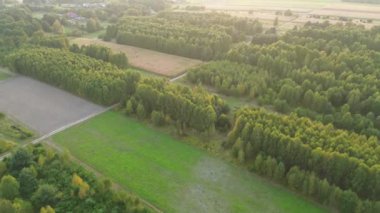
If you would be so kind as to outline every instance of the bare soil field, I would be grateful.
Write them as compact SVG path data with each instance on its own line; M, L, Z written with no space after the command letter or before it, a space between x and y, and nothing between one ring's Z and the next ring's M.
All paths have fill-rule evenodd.
M151 50L125 45L121 45L116 43L110 42L106 42L99 39L81 38L77 38L72 40L71 39L71 43L75 43L79 45L86 45L95 44L108 47L112 49L116 52L122 52L126 54L128 58L130 64L134 67L138 68L161 75L168 77L174 77L179 75L183 73L188 69L192 67L196 66L202 63L202 61L163 53Z
M17 76L0 81L0 111L14 118L32 129L41 135L49 133L57 129L95 113L102 111L103 107L91 103L59 89L32 79L21 76Z

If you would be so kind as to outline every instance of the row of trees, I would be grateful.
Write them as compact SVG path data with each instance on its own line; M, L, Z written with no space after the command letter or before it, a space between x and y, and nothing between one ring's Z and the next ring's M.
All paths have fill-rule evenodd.
M67 157L60 156L51 151L39 146L20 149L14 152L11 156L0 163L0 206L1 212L47 212L52 213L57 212L92 212L96 211L105 212L133 212L140 213L149 211L140 203L138 199L127 194L114 192L111 188L111 182L107 180L101 182L92 175L81 168L68 162Z
M196 26L204 28L211 28L217 25L225 27L230 36L233 38L234 42L239 41L244 41L247 35L252 35L260 33L263 31L263 27L261 23L257 20L253 20L246 18L242 18L233 16L226 13L208 12L203 13L183 12L178 12L166 11L158 14L158 17L163 18L169 20L175 20L179 22Z
M343 190L331 184L325 179L319 179L315 173L302 170L297 166L293 166L286 172L284 164L272 157L259 154L255 159L251 166L253 171L263 176L286 186L293 190L303 194L304 195L312 198L318 202L344 213L357 213L361 212L366 213L375 213L380 211L380 202L372 202L368 200L363 201L354 193L350 190Z
M128 59L125 53L119 52L121 53L114 53L110 48L98 45L90 44L92 45L82 45L80 48L77 44L73 44L69 48L71 52L83 54L96 59L101 60L105 62L108 62L115 65L119 68L124 69L128 67Z
M130 114L136 114L143 119L151 116L153 112L158 120L163 120L156 115L161 112L162 118L168 118L175 123L178 128L179 133L183 133L187 128L194 129L200 132L212 132L216 127L220 130L227 131L229 124L226 114L229 110L225 103L221 99L216 96L209 94L200 88L192 90L187 87L170 84L164 80L150 78L140 80L140 73L121 70L110 64L80 54L76 54L65 50L48 48L34 47L21 49L8 56L7 60L12 69L22 74L30 76L46 82L80 96L102 104L111 104L121 101L125 107L125 111Z
M228 119L225 119L229 109L222 99L214 95L211 95L204 90L200 88L191 89L183 86L171 84L167 81L162 79L145 79L137 86L136 93L132 96L129 97L125 103L125 107L124 111L128 114L136 114L141 119L150 118L157 125L163 125L169 122L173 122L176 126L179 134L183 134L187 128L196 130L199 132L205 132L212 133L216 126L217 130L225 131L229 124Z
M367 42L374 41L378 33L376 29L366 30L359 27L350 25L341 27L326 25L317 25L318 33L313 31L311 26L289 32L278 42L268 45L262 45L240 44L231 49L225 57L230 61L251 65L251 67L224 61L211 63L192 70L188 77L191 82L200 82L215 87L221 92L228 95L246 96L257 99L261 105L272 105L280 112L296 111L300 115L310 117L326 123L332 123L337 127L355 131L363 134L380 136L380 69L379 52L375 50L377 47Z
M209 28L203 28L173 20L169 20L155 17L126 17L121 19L118 24L109 26L104 39L109 40L115 38L118 43L123 44L132 45L178 55L206 60L209 60L227 52L232 44L232 37L227 33L225 28L221 26L216 26Z
M229 134L225 147L230 147L235 155L242 162L249 162L250 159L255 159L259 153L274 157L283 163L287 172L291 167L296 166L303 170L313 172L319 179L325 179L330 183L339 187L344 190L350 190L356 193L360 198L372 200L376 201L380 199L380 169L379 165L380 159L380 146L376 137L368 137L345 131L336 129L330 125L324 125L318 122L312 121L306 118L300 118L294 115L288 116L269 113L263 110L257 109L242 109L237 112L235 116L235 123L232 130Z
M66 50L37 47L23 48L16 51L7 57L8 65L15 71L20 73L43 81L98 103L107 105L119 102L121 98L128 94L132 94L140 77L138 73L121 70L114 65L97 60L81 54L76 54Z

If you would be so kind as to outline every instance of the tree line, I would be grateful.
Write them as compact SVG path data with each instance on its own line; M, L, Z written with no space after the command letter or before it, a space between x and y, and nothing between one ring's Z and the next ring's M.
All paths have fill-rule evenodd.
M17 50L6 58L12 70L17 72L43 81L68 91L79 96L93 101L97 103L109 105L121 102L128 114L136 114L142 119L147 118L151 118L159 123L173 121L181 135L187 129L192 129L202 132L212 132L215 128L225 130L225 126L229 125L226 116L229 110L224 101L214 95L209 94L200 88L192 90L183 86L169 84L167 80L161 80L152 78L142 79L139 73L131 71L118 69L116 66L79 54L65 50L41 47L30 47Z
M212 12L197 13L189 12L181 12L165 11L158 14L157 17L162 18L169 20L175 20L179 22L196 26L204 28L211 28L217 25L225 27L228 33L233 39L233 42L244 41L248 35L254 35L262 32L263 28L262 24L257 20L253 20L246 18L242 18L233 16L226 13Z
M108 105L119 102L121 97L128 93L133 93L134 87L140 77L137 73L118 69L117 67L111 64L97 60L81 54L76 54L66 50L41 47L31 47L19 49L7 57L8 65L15 71L24 75L33 77L68 91L81 97L83 97L98 103Z
M71 52L76 53L84 54L85 55L106 62L108 62L116 66L121 69L124 69L128 67L128 59L125 53L119 52L121 53L114 53L110 48L98 45L90 44L92 45L84 45L80 46L76 44L72 44L69 49Z
M380 181L380 147L376 137L368 137L347 131L335 129L332 125L326 125L304 118L300 118L295 115L287 116L267 112L261 109L241 109L235 115L235 122L224 147L230 149L232 153L240 162L252 164L255 170L262 174L268 174L272 179L278 169L278 179L285 181L285 174L290 187L300 192L309 193L303 187L303 181L313 175L316 181L326 181L331 189L332 185L341 189L339 195L343 196L347 192L350 197L346 204L332 206L342 211L348 206L355 206L347 212L355 212L355 208L362 202L368 203L374 208L379 209ZM328 196L314 194L327 201Z
M116 192L111 189L111 182L108 180L100 181L94 175L87 172L82 168L69 162L67 156L61 156L40 146L35 147L21 148L15 151L11 156L0 162L0 206L1 212L44 212L48 213L61 212L92 212L96 211L105 212L133 212L137 213L150 212L141 203L139 199L122 192Z
M312 27L308 25L303 29L291 31L279 41L268 45L240 44L231 49L225 57L230 61L213 62L192 70L188 76L188 80L194 83L199 82L215 87L221 92L228 95L244 96L257 99L261 105L273 105L277 111L284 112L294 111L302 116L306 116L327 123L332 123L337 127L355 131L363 134L380 136L380 80L379 61L380 53L376 50L377 46L372 44L376 41L377 29L366 30L356 26L333 26L320 24L316 28L319 32L314 32Z
M138 85L135 93L124 102L124 110L127 115L135 114L141 119L150 118L153 123L159 126L172 123L176 126L179 134L182 135L188 128L199 132L212 133L216 127L218 130L225 131L228 127L230 122L226 118L229 111L228 107L222 99L217 96L209 94L204 90L200 88L191 89L187 87L174 84L170 84L167 80L161 79L148 78L142 80Z
M232 37L227 33L225 28L221 26L216 26L209 28L203 28L173 20L169 20L155 17L125 17L119 21L116 25L112 25L108 27L104 39L107 40L116 39L117 43L131 45L154 50L187 57L208 60L216 57L228 51L232 43Z

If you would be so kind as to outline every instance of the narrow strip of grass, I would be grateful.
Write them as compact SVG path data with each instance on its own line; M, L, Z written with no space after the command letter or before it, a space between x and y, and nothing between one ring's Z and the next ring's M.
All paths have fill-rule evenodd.
M54 136L53 141L66 148L76 157L102 173L160 208L165 212L296 212L305 212L312 213L326 212L326 210L294 194L259 177L224 161L210 156L205 152L155 129L149 127L133 119L116 112L107 112L83 124L65 131Z
M4 80L9 77L11 76L5 71L5 69L0 67L0 80Z

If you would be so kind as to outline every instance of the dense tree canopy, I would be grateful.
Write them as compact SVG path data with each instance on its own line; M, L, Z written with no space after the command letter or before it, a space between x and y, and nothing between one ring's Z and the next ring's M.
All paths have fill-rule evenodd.
M119 52L121 53L114 53L111 48L106 47L92 44L93 45L83 45L80 47L76 44L74 44L69 47L70 51L76 53L80 53L96 59L101 60L105 62L108 62L115 65L119 68L123 69L128 67L128 59L125 53Z
M149 211L140 203L138 199L124 193L117 193L112 190L106 181L102 182L96 179L95 176L87 172L82 168L75 165L69 162L63 157L58 155L51 150L47 150L42 147L29 147L29 148L16 150L10 157L5 160L5 169L0 175L0 206L1 212L41 212L82 212L136 212L136 213ZM14 162L18 161L23 158L23 163L15 167Z
M22 74L30 76L49 83L53 85L98 103L105 104L110 104L118 102L128 91L133 92L135 83L139 80L139 75L136 73L118 69L117 67L108 63L97 60L81 54L76 54L65 50L48 48L34 47L30 48L24 48L17 51L10 55L7 59L12 69Z
M167 117L175 123L180 134L184 132L188 128L197 130L199 132L212 132L215 128L215 127L219 129L220 125L217 125L221 117L229 111L227 106L222 99L214 95L209 94L204 90L200 88L191 89L183 86L171 84L167 80L153 79L144 79L138 86L134 95L129 98L125 104L126 110L125 108L126 113L131 114L136 113L140 118L144 118L152 116L152 120L156 123L162 123L164 118Z
M211 59L228 51L232 42L232 37L227 33L225 28L221 26L214 26L210 28L204 28L179 22L179 21L153 17L126 17L121 19L118 24L109 26L105 37L106 40L116 38L117 42L121 44L126 44L160 51L164 52L193 58L197 58L207 60Z
M283 112L294 111L303 116L307 116L325 123L332 123L337 127L351 130L368 135L380 136L380 73L379 30L375 28L367 30L357 26L346 25L308 24L303 28L291 31L284 35L280 41L267 45L241 44L230 50L226 57L231 61L251 65L251 67L225 62L214 62L196 69L187 77L192 83L199 82L213 86L225 94L247 96L258 99L259 103L273 105L279 111Z
M31 11L26 8L18 7L13 8L0 8L0 64L3 59L4 55L5 55L10 51L15 48L20 46L28 41L28 37L32 36L34 32L41 31L42 27L39 21L31 16Z
M229 134L228 141L225 147L231 147L237 157L243 162L251 159L255 159L260 153L274 158L283 163L286 171L295 166L303 170L311 172L320 179L326 179L329 183L338 187L344 190L350 190L363 200L368 199L377 202L380 198L380 169L379 165L380 161L380 147L377 137L368 137L337 129L330 125L324 125L318 122L312 121L306 118L300 118L295 115L287 116L275 114L258 109L241 109L235 116L235 123L232 130Z
M210 28L217 25L225 27L228 34L232 37L234 41L238 41L245 40L245 36L250 35L254 35L263 31L263 27L261 23L257 20L253 20L246 18L242 18L233 16L226 13L209 12L201 13L179 12L162 12L158 14L158 17L163 18L169 20L176 20L182 23L188 24L200 27L206 28Z

